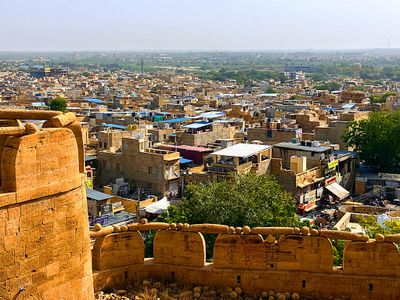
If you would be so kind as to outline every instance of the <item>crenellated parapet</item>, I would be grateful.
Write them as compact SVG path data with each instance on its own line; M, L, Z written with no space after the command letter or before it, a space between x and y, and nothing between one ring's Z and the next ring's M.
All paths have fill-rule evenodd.
M80 299L84 300L93 298L93 289L90 245L88 229L86 192L84 185L84 161L81 128L74 114L48 111L0 110L0 266L0 299ZM31 120L44 120L42 128L37 127Z
M248 293L272 289L279 291L289 291L316 298L347 297L354 299L396 299L400 294L400 256L396 245L400 240L400 235L380 236L371 240L367 235L333 230L317 230L306 227L299 228L285 227L232 227L215 224L173 224L154 222L156 223L135 224L119 227L98 227L96 232L91 233L91 237L96 239L93 249L94 285L96 290L119 284L124 281L133 281L149 277L181 281L189 284L220 285L239 286ZM343 258L343 266L339 268L333 266L333 250L331 240L346 240ZM153 246L153 258L144 258L144 245L142 236L148 231L156 231ZM214 246L213 263L206 262L206 251L204 234L217 234Z

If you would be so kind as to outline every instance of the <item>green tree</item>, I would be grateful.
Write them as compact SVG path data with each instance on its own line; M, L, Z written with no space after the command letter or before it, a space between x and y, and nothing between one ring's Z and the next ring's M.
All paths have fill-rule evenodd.
M65 98L60 97L56 97L50 101L49 105L51 110L65 112L67 107L67 102Z
M372 94L369 96L371 104L380 103L385 103L388 97L391 96L395 96L398 94L395 92L387 92L383 94Z
M271 87L268 87L267 89L267 93L269 93L273 94L277 93L277 91Z
M333 262L334 266L339 266L343 265L343 253L346 243L346 241L342 240L331 240L332 244L333 256Z
M341 86L338 82L327 82L320 85L315 86L315 89L320 90L327 90L331 92L337 90L339 90Z
M393 234L399 234L400 232L400 221L396 219L388 220L384 222L384 226L381 226L377 221L376 217L371 215L371 216L360 217L358 220L359 223L370 237L374 239L377 234L384 234L382 235Z
M172 206L168 211L169 217L171 221L179 222L198 223L214 223L232 226L296 226L298 220L295 215L296 210L294 202L290 194L284 191L281 186L273 177L265 175L260 176L252 173L244 175L236 176L231 180L227 180L188 185L185 191L185 196L181 204L175 208Z
M184 197L180 204L176 206L170 206L157 220L161 221L178 223L186 222L191 224L208 223L222 224L237 227L241 227L245 225L252 226L299 226L299 219L295 214L296 210L295 203L291 195L283 190L280 184L273 177L265 175L258 175L252 173L244 175L236 176L231 180L225 180L217 182L213 182L190 184L186 187ZM212 257L213 246L216 235L205 235L207 254L208 258Z
M350 123L342 139L350 146L355 147L355 149L359 154L362 161L367 165L376 167L381 171L394 173L400 171L400 111L395 113L377 112L370 113L369 118L365 120L355 121Z

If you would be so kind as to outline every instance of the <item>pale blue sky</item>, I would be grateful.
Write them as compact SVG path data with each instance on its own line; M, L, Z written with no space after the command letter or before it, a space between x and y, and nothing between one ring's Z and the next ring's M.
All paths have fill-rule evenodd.
M302 49L386 48L389 36L391 48L400 48L400 0L395 0L0 0L0 51L56 51L87 50L200 49L205 50Z

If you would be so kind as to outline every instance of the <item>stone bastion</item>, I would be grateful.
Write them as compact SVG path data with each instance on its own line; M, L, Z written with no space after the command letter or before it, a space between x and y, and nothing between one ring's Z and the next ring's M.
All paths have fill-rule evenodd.
M80 125L72 113L10 110L0 112L0 185L0 299L86 299L94 299L94 292L144 279L153 278L213 286L238 286L245 292L250 294L268 290L296 292L304 296L320 299L335 297L344 297L350 299L400 299L400 259L397 245L400 241L400 235L378 236L373 240L362 234L353 234L348 232L299 228L248 227L238 228L212 224L171 224L154 222L117 227L97 227L97 231L89 233L84 178L83 146ZM333 252L331 240L345 240L346 244L343 256L343 265L340 269L333 266ZM213 263L206 262L205 234L216 234ZM153 257L146 259L143 233L154 231ZM21 120L46 120L41 129L29 122L22 125ZM95 239L92 252L90 248L90 238Z
M81 127L74 114L47 111L2 110L0 114L0 245L0 299L80 299L85 300L94 298L92 275L90 245L87 212L86 191L84 185L84 163ZM40 130L32 123L23 120L46 120Z

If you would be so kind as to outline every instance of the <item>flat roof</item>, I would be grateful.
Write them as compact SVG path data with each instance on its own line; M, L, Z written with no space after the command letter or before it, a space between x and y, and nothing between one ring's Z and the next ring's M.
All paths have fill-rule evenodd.
M159 122L162 123L178 123L185 122L193 119L191 118L176 118L174 119L166 120Z
M127 126L115 124L107 123L103 123L102 126L113 128L118 129L124 130L127 129Z
M250 144L246 144L240 143L223 149L212 153L214 155L226 156L233 157L249 157L258 153L265 150L272 148L272 146L266 145Z
M173 149L182 150L192 151L199 152L211 152L214 150L210 148L196 146L184 145L180 145L174 146L176 145L172 145L164 144L166 145L161 145L161 148Z
M204 127L213 124L210 122L200 122L196 123L193 123L188 125L182 126L185 128L192 129L196 129Z
M101 104L106 103L106 101L96 98L85 98L85 101L91 103Z
M274 144L273 147L291 149L303 151L312 152L318 152L318 153L327 151L331 149L330 147L322 146L315 147L311 146L302 146L301 144L288 142L279 142L281 143Z
M89 198L93 200L100 201L109 199L113 197L112 195L106 194L95 190L89 189L91 188L86 188L87 199L88 198Z

